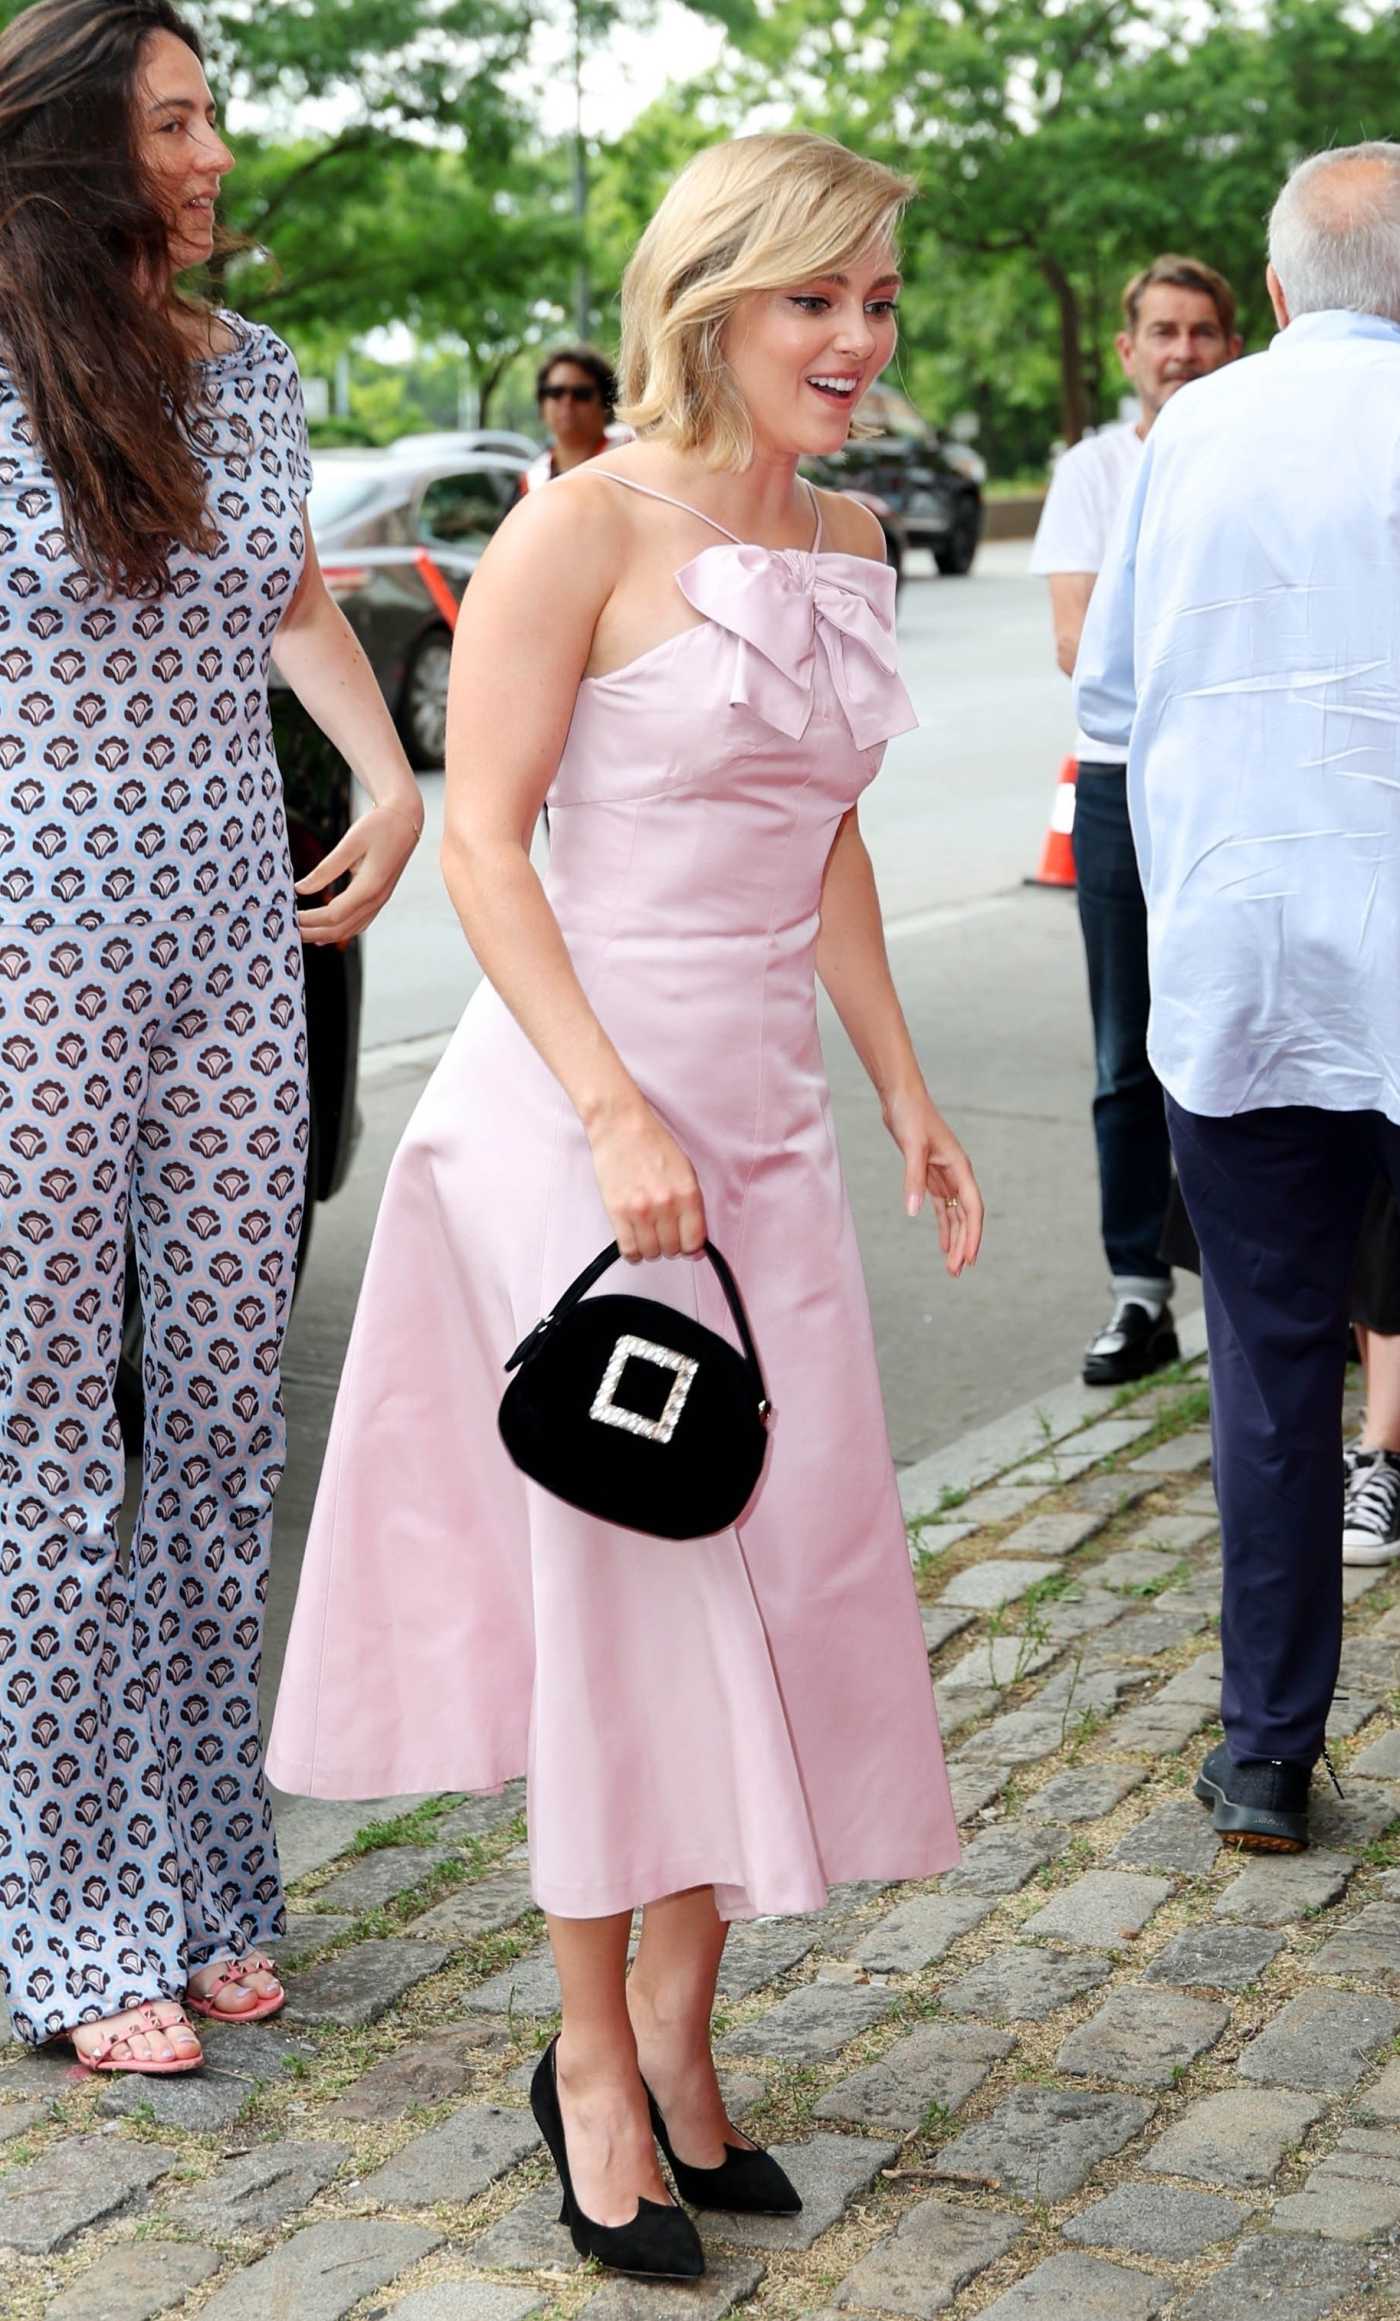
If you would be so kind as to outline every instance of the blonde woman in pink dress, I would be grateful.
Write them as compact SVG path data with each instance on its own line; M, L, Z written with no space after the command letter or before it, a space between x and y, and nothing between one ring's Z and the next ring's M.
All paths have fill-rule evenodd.
M308 1546L269 1762L284 1788L330 1797L497 1786L527 1770L532 1890L546 1914L562 1991L562 2032L536 2073L535 2110L560 2170L575 2245L618 2269L693 2277L704 2259L686 2210L670 2203L656 2146L692 2206L791 2210L799 2193L726 2119L710 2052L711 2002L729 1921L819 1908L837 1881L925 1879L957 1859L957 1841L818 1035L815 982L823 982L876 1088L911 1219L930 1203L950 1275L976 1259L983 1209L969 1161L930 1099L892 983L857 805L891 737L917 722L895 668L894 583L870 512L799 478L800 458L834 453L895 345L896 226L910 186L826 139L799 134L745 138L700 154L668 193L629 266L623 297L622 388L638 439L520 504L491 544L464 603L450 697L444 875L485 977L409 1126L385 1189ZM508 1461L495 1425L506 1356L610 1237L652 1296L729 1329L714 1274L695 1260L708 1232L738 1274L775 1408L766 1473L738 1526L700 1541L669 1542L600 1524L527 1482ZM528 849L547 803L551 862L539 879ZM629 1927L642 1907L640 1947L627 1975Z

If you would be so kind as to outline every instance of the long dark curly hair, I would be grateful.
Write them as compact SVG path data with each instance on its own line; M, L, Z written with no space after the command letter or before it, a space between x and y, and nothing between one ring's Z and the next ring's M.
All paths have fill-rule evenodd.
M150 596L169 584L169 557L177 545L208 552L217 538L206 507L206 484L190 435L201 409L202 385L176 314L202 311L173 292L169 223L145 177L139 155L136 102L145 44L157 32L171 32L203 62L199 36L168 0L36 0L0 35L0 340L10 372L58 487L66 535L77 559L111 594Z

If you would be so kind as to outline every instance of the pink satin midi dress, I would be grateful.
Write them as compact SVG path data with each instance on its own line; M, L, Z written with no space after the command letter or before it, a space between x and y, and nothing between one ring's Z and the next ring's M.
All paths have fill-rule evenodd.
M842 817L878 771L887 738L917 723L895 667L893 573L870 560L822 549L820 511L811 551L769 550L723 534L674 576L695 621L622 668L583 683L549 799L548 894L587 997L630 1072L696 1167L711 1235L738 1274L774 1404L768 1465L739 1525L701 1541L667 1542L592 1520L521 1477L501 1445L496 1418L508 1354L611 1235L583 1129L563 1091L490 986L478 989L419 1103L390 1170L362 1289L308 1541L270 1748L272 1777L289 1792L336 1798L497 1786L527 1772L532 1893L551 1913L590 1918L708 1884L725 1919L811 1910L841 1881L923 1879L957 1859L956 1833L877 1375L869 1310L840 1167L818 1031L814 958L824 869ZM605 1277L604 1286L672 1303L733 1338L717 1281L704 1263L663 1259Z

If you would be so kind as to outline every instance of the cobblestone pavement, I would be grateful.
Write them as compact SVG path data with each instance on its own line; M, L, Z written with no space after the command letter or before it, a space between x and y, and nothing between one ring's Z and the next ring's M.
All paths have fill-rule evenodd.
M577 2265L526 2105L526 2083L558 1998L524 1877L522 1797L434 1800L301 1880L284 1949L292 2003L280 2022L236 2032L207 2026L208 2070L190 2078L81 2080L63 2054L0 2050L0 2301L6 2321L146 2321L175 2311L216 2321L525 2321L716 2321L741 2304L760 2321L953 2314L955 2321L1351 2321L1400 2312L1400 1833L1400 1671L1400 1573L1350 1572L1342 1687L1331 1734L1346 1796L1314 1791L1316 1846L1299 1858L1242 1857L1218 1846L1189 1785L1216 1728L1218 1553L1202 1376L1191 1372L1090 1423L1062 1398L1033 1457L921 1511L910 1532L966 1848L961 1866L923 1888L843 1890L821 1916L738 1927L726 1955L718 2033L734 2111L789 2164L807 2203L797 2220L704 2219L710 2273L696 2289L644 2290Z

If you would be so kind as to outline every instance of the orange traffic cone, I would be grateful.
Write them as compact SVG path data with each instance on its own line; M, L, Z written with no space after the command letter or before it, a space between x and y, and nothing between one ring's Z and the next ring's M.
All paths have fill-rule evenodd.
M1053 799L1050 820L1037 872L1023 883L1060 888L1072 888L1077 884L1071 833L1073 829L1076 797L1077 761L1068 756L1062 763Z

